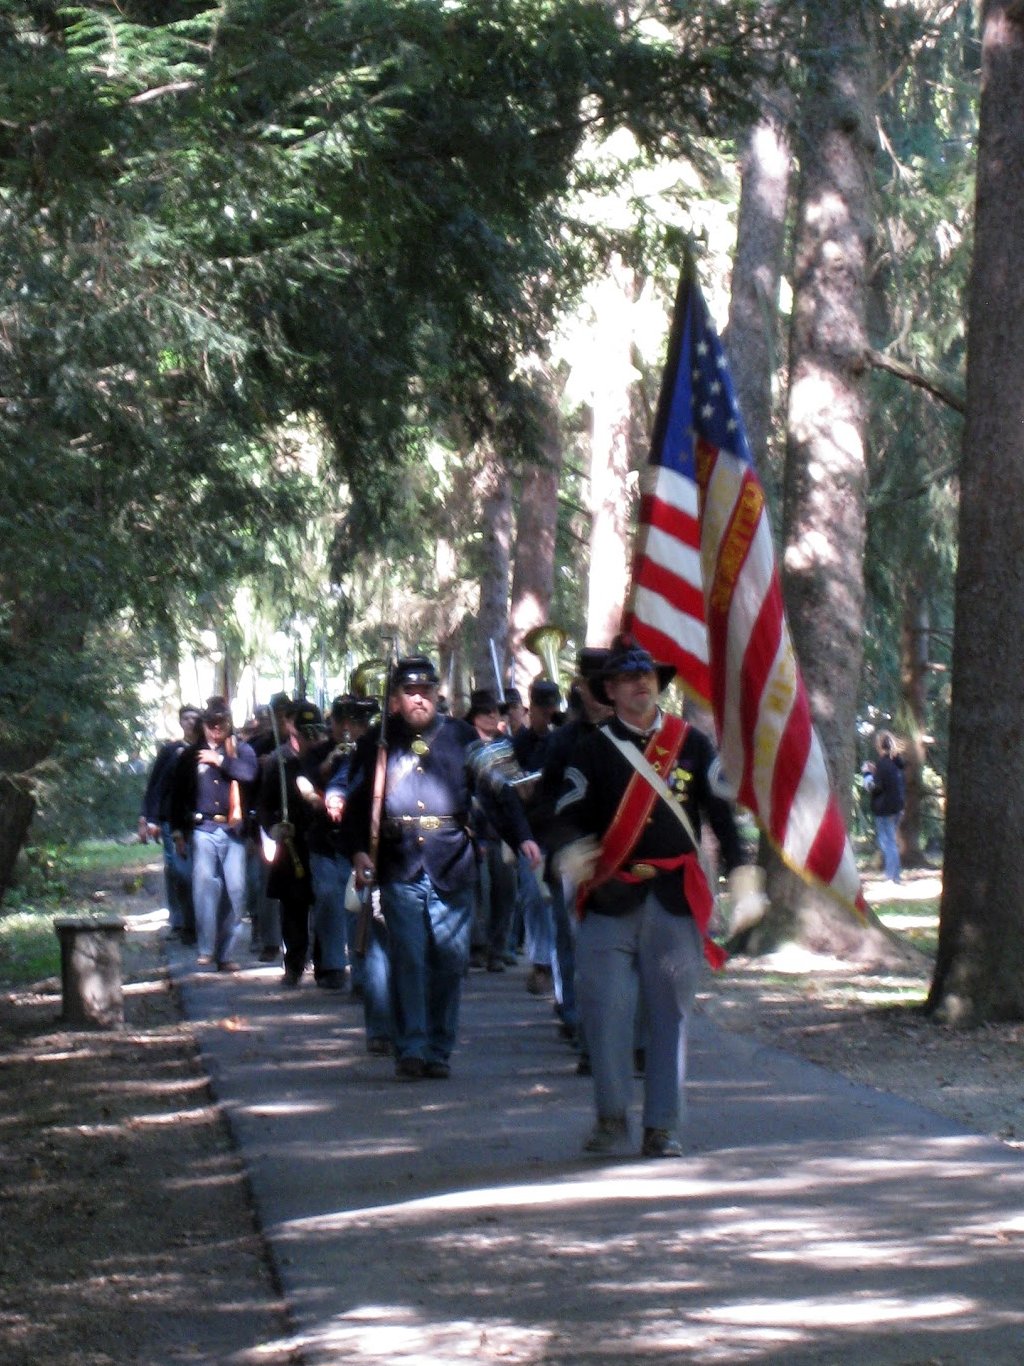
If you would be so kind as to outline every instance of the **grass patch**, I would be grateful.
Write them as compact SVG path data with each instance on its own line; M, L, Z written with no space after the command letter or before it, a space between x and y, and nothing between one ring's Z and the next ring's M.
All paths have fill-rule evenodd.
M939 898L914 902L900 901L886 901L875 904L872 908L882 923L918 949L934 958L937 950L939 919Z
M61 967L59 942L53 926L53 918L56 911L55 907L45 910L22 910L0 917L0 982L6 987L23 986L59 975Z
M65 876L100 872L138 869L162 857L162 847L159 843L141 844L133 839L129 844L116 839L89 839L73 845L55 847L52 852L55 867Z
M61 974L60 945L52 921L61 915L83 915L102 919L104 912L86 895L76 896L71 889L76 880L102 874L123 872L130 876L163 855L159 845L91 839L72 844L29 846L19 872L19 883L9 891L0 914L0 986L21 987Z

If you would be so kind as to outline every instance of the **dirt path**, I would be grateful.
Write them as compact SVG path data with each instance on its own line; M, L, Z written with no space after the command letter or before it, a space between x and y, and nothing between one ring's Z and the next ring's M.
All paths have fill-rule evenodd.
M155 871L110 889L104 902L124 915L129 925L125 948L125 1028L123 1032L70 1032L61 1028L59 982L0 999L0 1356L3 1366L122 1366L126 1363L246 1362L257 1345L283 1338L287 1325L261 1237L255 1225L246 1178L198 1061L194 1037L182 1023L162 963L159 938L165 917L154 913L159 884ZM260 1352L259 1361L276 1366L288 1358Z
M141 879L108 883L104 902L124 915L129 927L125 945L126 1029L117 1033L74 1033L59 1026L59 982L0 999L0 1206L4 1230L0 1245L0 1364L33 1362L38 1366L100 1366L108 1363L253 1362L276 1366L288 1358L259 1347L287 1337L287 1319L254 1216L244 1172L197 1059L196 1043L167 984L160 943L159 878L156 865ZM927 966L897 979L861 978L836 963L791 954L756 963L739 963L706 987L701 1009L728 1029L761 1039L861 1082L927 1106L1014 1145L1024 1145L1024 1073L1020 1067L1024 1026L999 1026L967 1034L941 1029L899 1003L926 984ZM935 891L919 885L908 897Z

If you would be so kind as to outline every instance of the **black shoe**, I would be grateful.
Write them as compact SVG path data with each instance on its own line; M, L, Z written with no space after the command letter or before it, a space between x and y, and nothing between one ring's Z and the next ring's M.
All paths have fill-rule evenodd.
M390 1039L383 1037L372 1037L367 1040L367 1053L373 1056L387 1057L392 1055L393 1051L393 1047Z
M241 971L241 965L237 962L233 960L223 960L218 963L217 967L219 972L226 973L236 973Z
M335 991L342 990L345 983L345 974L343 970L324 970L316 977L316 985L320 988Z
M648 1158L677 1158L683 1155L682 1144L668 1129L647 1127L644 1132L641 1150L641 1156Z
M301 970L286 967L283 974L281 981L282 986L289 988L294 988L298 987L302 975Z
M422 1079L425 1074L425 1065L423 1059L416 1057L404 1057L397 1060L395 1070L395 1076L397 1080L406 1081L412 1081Z
M441 1061L428 1061L424 1064L423 1075L429 1079L436 1079L440 1080L449 1079L451 1070L449 1063Z

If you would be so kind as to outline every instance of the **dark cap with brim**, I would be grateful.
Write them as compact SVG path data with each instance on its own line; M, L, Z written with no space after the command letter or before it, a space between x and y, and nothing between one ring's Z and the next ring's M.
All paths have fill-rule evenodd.
M232 717L230 709L224 700L209 703L201 716L202 722L207 725L232 724Z
M613 705L604 688L605 682L618 677L642 673L653 673L657 675L659 693L663 691L676 675L676 666L656 661L651 654L631 637L619 636L613 642L604 665L587 679L594 697L605 705Z
M316 705L308 701L297 702L291 715L292 722L297 732L307 738L315 738L324 734L325 728L321 711Z
M510 709L513 705L523 706L522 696L518 689L514 688L507 688L505 692L504 700L500 704L499 709L502 714L507 714Z
M398 659L392 671L391 688L395 689L411 684L438 685L439 676L432 662L426 656L409 656Z
M468 722L472 722L476 715L487 713L497 713L499 709L499 701L493 690L487 689L473 690L470 697L470 705L465 718Z

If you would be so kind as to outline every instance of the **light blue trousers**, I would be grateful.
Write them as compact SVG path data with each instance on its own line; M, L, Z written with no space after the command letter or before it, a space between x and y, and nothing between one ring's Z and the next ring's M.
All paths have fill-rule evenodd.
M647 1027L643 1114L644 1127L677 1130L683 1110L688 1023L704 962L700 933L691 917L671 915L650 895L638 910L622 916L588 913L580 926L576 942L577 996L591 1061L597 1115L603 1118L625 1116L632 1100L634 1061L634 1029L641 993Z

